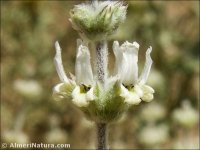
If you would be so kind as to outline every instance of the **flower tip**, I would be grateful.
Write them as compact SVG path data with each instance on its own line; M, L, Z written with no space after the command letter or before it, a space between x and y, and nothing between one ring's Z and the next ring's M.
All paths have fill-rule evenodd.
M117 48L118 46L119 48L119 42L118 41L114 41L113 44L113 49Z
M88 50L86 46L80 45L78 50L77 57L77 58L86 56L90 56L89 50Z
M129 41L125 41L124 44L126 45L131 44Z
M133 42L133 46L135 46L138 50L140 45L136 42Z
M119 45L119 42L118 41L114 41L115 46L116 45Z
M78 47L83 43L81 39L77 39L77 47Z
M152 51L152 47L151 46L147 49L146 54L146 55L150 55L150 54Z
M149 53L151 53L152 49L152 46L150 46L147 51Z
M56 51L59 52L61 51L61 49L58 41L56 41L55 44Z

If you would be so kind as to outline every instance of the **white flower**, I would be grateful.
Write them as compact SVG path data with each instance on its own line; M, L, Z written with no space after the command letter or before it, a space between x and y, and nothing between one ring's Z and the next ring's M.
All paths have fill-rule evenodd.
M20 131L7 130L2 133L3 134L2 136L4 141L8 143L15 143L22 144L26 144L30 142L30 140L28 136L28 135L21 131Z
M190 101L186 100L185 99L182 103L182 107L174 110L173 115L173 117L172 115L174 121L180 125L181 125L187 128L191 128L195 126L198 122L198 112L195 108L194 109L191 105Z
M125 101L127 101L127 103L136 104L137 104L141 101L140 98L144 101L148 102L152 100L154 91L150 86L144 84L147 82L147 78L148 78L152 63L152 58L151 60L150 54L152 50L152 47L149 48L146 53L146 60L144 68L139 78L138 77L138 66L137 61L138 63L138 57L139 45L136 41L132 43L126 42L120 46L118 42L116 40L113 45L113 49L116 60L115 67L115 75L118 76L123 85L121 85L121 96L125 97Z
M124 97L125 98L125 102L129 103L130 104L136 104L136 105L140 103L141 101L140 97L139 96L136 92L129 92L128 89L126 89L122 84L121 87L121 92L120 96Z
M17 79L14 83L14 88L17 92L23 96L28 97L26 98L34 99L34 100L40 96L41 96L42 92L42 88L40 84L37 81L33 80L27 80Z
M150 54L152 50L152 47L149 48L146 53L146 60L144 68L141 75L138 80L138 66L137 61L138 63L138 58L139 44L136 42L131 43L127 42L126 42L120 46L119 45L119 44L116 40L113 45L113 49L116 59L116 63L115 67L117 75L119 76L121 81L126 85L128 84L128 85L137 83L139 81L141 84L145 84L149 75L152 63L152 58L151 60Z
M142 109L141 113L139 114L141 114L141 118L142 118L146 121L150 123L152 123L162 119L166 116L166 110L164 106L158 103L153 102L149 104L144 106Z
M56 42L55 45L56 50L56 54L54 58L54 62L55 64L56 70L61 81L65 83L69 83L70 81L66 75L63 67L61 54L61 50L60 46L58 42Z
M72 77L75 79L70 79L66 76L62 63L61 53L61 49L58 42L55 43L56 53L54 60L57 72L60 79L62 83L59 84L54 87L54 94L55 98L60 99L65 98L71 95L73 99L72 102L74 102L77 106L82 107L86 106L88 104L88 100L94 100L93 90L94 89L89 87L93 85L93 75L90 60L90 53L87 47L79 38L77 41L77 52L75 70L76 77Z
M83 45L82 44L80 40L77 40L77 49L78 47L77 51L76 60L75 69L76 79L76 83L80 85L81 84L83 84L89 86L93 85L93 76L92 69L90 61L90 53L88 47Z
M87 106L89 101L92 100L96 99L95 98L94 94L93 93L93 88L92 88L86 93L82 93L81 90L80 86L76 86L72 93L73 100L72 100L76 105L80 107Z
M167 142L169 138L169 127L166 125L162 124L160 125L155 126L153 125L149 125L142 129L139 134L138 138L140 143L145 145L145 146L149 148L149 147L154 148Z
M68 135L65 130L61 129L57 127L54 128L48 132L47 131L46 138L46 142L49 143L54 143L58 144L61 143L65 143L68 139Z
M116 40L113 45L113 51L116 58L115 71L119 77L122 82L126 85L134 84L137 80L138 76L138 68L137 64L138 60L138 55L139 43L138 45L135 41L133 44L128 42L126 42L119 47L119 44Z

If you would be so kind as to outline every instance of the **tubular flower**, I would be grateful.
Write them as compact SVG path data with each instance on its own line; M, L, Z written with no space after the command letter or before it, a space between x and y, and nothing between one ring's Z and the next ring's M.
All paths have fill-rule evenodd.
M141 98L144 101L148 102L152 100L154 91L150 86L146 85L147 79L148 78L152 63L152 58L151 60L150 54L152 50L152 47L148 48L146 52L146 60L144 68L139 78L138 77L138 66L137 61L138 63L138 57L139 45L136 41L132 43L126 42L120 46L118 42L116 40L113 45L113 49L116 60L115 67L115 72L122 84L121 85L121 96L125 98L125 102L132 104L138 104L141 102Z
M72 102L81 109L85 113L88 118L97 122L108 122L112 121L116 119L130 106L139 104L142 100L148 102L152 100L154 91L150 86L146 85L146 82L151 68L152 62L150 55L152 49L151 47L147 50L146 55L146 60L144 68L140 76L138 78L138 56L139 44L135 42L132 43L126 42L120 46L116 40L113 44L113 51L116 59L115 66L115 71L113 75L105 79L105 83L103 84L97 80L96 75L97 74L93 74L92 68L90 60L90 52L87 45L80 38L77 42L77 50L75 68L75 75L71 79L66 76L62 63L61 54L61 49L57 41L55 44L56 50L55 60L55 64L57 72L61 82L54 87L53 94L56 99L72 99Z

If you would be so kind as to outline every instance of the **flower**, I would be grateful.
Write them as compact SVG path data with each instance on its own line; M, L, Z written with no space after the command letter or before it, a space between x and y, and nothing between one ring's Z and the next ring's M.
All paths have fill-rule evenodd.
M166 114L166 110L164 106L158 103L153 102L148 105L145 105L142 109L140 115L141 113L141 118L145 121L149 123L154 123L163 119L164 117L165 119Z
M2 135L3 139L6 143L13 143L24 144L28 144L30 141L29 137L28 136L28 135L21 131L6 130L6 132L5 130L2 134L4 135Z
M34 98L35 101L37 97L37 100L39 96L40 97L42 93L42 88L41 86L37 81L33 80L26 80L18 79L14 81L14 85L13 85L15 90L20 94L25 97L31 100L32 99Z
M138 63L137 65L138 59L138 55L139 45L136 41L132 43L126 42L120 46L118 42L116 40L113 45L113 49L116 60L115 66L115 70L116 76L118 76L120 80L123 84L121 86L121 96L124 97L126 102L129 103L133 104L137 104L141 102L141 99L147 102L151 101L153 98L154 89L149 86L145 84L149 75L152 63L152 58L151 60L150 54L152 50L151 46L146 52L146 60L144 68L139 78L138 77Z
M126 18L126 14L127 6L123 6L123 2L117 1L93 1L95 2L82 4L77 5L71 10L70 14L71 18L69 19L72 24L73 28L78 31L81 37L90 40L98 40L103 39L109 35L111 35L125 19Z
M138 136L138 139L140 143L145 145L145 147L146 147L150 148L148 147L154 148L163 144L167 142L169 138L169 127L165 124L162 124L158 125L149 125L143 128L140 132Z
M198 122L198 111L194 108L191 106L191 104L189 100L184 100L182 103L182 107L174 110L172 116L172 117L174 121L175 122L180 125L187 128L191 128L195 126Z
M54 143L58 144L62 143L66 143L66 142L68 139L68 135L65 130L58 128L60 127L56 127L54 128L50 131L46 133L46 138L45 138L47 143Z
M91 119L96 121L107 122L115 119L119 117L127 108L127 106L140 104L141 100L148 102L152 100L154 91L150 86L146 85L146 83L150 70L152 63L150 53L152 49L151 47L147 50L146 55L146 62L143 70L140 76L138 78L138 56L139 44L135 42L132 43L126 42L120 46L116 40L113 45L113 49L115 56L116 60L115 65L115 73L111 76L107 77L104 84L98 81L95 74L93 73L91 64L90 59L90 52L87 45L82 40L78 39L77 42L77 51L75 67L75 75L71 79L66 76L62 63L61 54L61 49L57 41L55 44L56 50L55 63L57 72L60 79L61 83L57 84L54 88L53 94L56 99L62 99L71 98L73 103L77 106L82 109L85 114Z

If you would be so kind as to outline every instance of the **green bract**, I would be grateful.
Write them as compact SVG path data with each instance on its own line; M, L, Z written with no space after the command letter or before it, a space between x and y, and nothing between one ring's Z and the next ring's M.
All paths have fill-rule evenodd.
M118 82L114 83L109 89L105 90L99 85L97 84L95 88L94 93L96 97L96 99L92 101L91 100L89 104L87 107L83 107L81 108L82 110L90 120L92 120L96 122L107 123L113 121L114 121L119 118L122 114L127 108L128 105L125 103L124 98L120 96L120 86Z
M123 2L113 1L98 1L100 2L96 2L85 4L76 5L71 11L70 14L71 18L70 20L74 29L78 31L81 36L81 37L85 38L89 40L98 40L105 39L107 36L112 34L126 18L126 14L127 6L123 6Z

